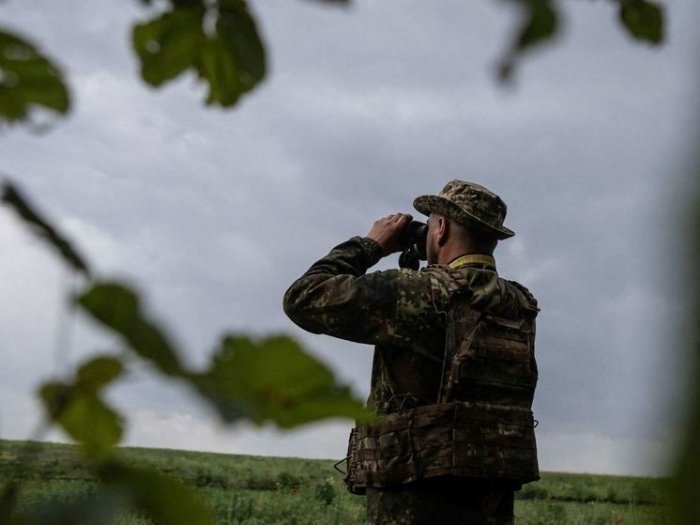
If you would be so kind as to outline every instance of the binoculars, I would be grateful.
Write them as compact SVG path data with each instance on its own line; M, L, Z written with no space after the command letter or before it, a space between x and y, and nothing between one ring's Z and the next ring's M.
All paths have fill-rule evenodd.
M427 224L418 221L412 220L405 228L400 239L402 251L399 257L399 267L408 269L419 270L419 260L427 260L426 245L427 233L428 229Z

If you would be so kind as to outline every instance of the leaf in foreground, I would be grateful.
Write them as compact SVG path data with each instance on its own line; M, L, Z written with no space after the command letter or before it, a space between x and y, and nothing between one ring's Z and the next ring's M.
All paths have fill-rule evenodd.
M51 497L44 498L33 496L33 504L24 507L21 511L12 513L11 517L4 521L0 521L4 525L113 525L116 521L128 508L125 501L117 494L99 489L93 493L76 496L73 500L63 501Z
M2 202L13 209L22 220L29 225L35 234L58 252L66 263L74 269L86 275L90 273L87 263L78 253L71 243L50 224L48 220L42 217L22 194L16 186L8 181L4 181L2 185Z
M130 507L142 514L148 519L157 524L180 525L208 525L214 523L211 512L194 489L177 480L155 471L128 465L113 461L101 465L98 469L98 476L106 487L119 493L130 502Z
M257 342L246 337L230 336L225 338L215 356L210 370L206 373L193 378L200 392L214 404L223 419L230 422L245 416L258 424L270 421L285 429L329 417L341 417L368 420L371 416L362 403L353 397L349 388L337 384L330 370L306 352L291 338L278 336L267 338Z
M60 69L40 52L33 44L22 38L5 30L0 29L0 121L15 122L28 119L32 110L37 106L61 114L67 113L70 106L70 97Z
M620 9L619 16L623 25L634 38L653 44L660 44L664 39L664 15L662 7L656 3L645 0L620 0Z
M159 86L183 73L195 63L200 48L203 44L204 35L202 31L203 18L206 10L201 6L195 7L177 8L167 12L155 19L135 26L132 37L134 47L141 61L141 72L144 80L154 86Z
M99 458L108 456L121 439L123 432L123 421L120 415L101 399L100 394L104 387L122 374L123 366L118 359L107 356L99 356L90 360L79 368L75 381L69 384L56 382L43 385L40 390L40 395L50 420L54 421L73 439L81 445L89 457Z
M132 35L133 46L141 62L141 74L145 81L154 86L160 86L188 71L194 73L210 87L206 103L228 107L233 106L241 95L251 90L264 78L266 71L265 50L254 20L244 0L218 0L207 5L193 4L176 6L152 20L135 26ZM215 22L207 24L211 19Z
M213 525L214 521L211 512L195 489L189 487L177 480L155 471L129 465L112 460L100 462L95 465L97 475L101 483L94 492L67 502L54 500L37 502L24 512L17 514L2 522L11 525L104 525L115 523L116 518L122 517L129 512L134 512L146 519L150 523L168 525Z
M123 339L128 346L140 356L151 362L162 372L167 375L174 376L185 374L173 345L168 339L165 332L146 316L141 307L139 297L135 291L123 284L116 282L98 282L75 300L90 315L104 326L113 331Z
M79 384L84 385L88 385L92 388L98 390L114 380L123 373L124 367L121 361L117 358L109 356L98 356L92 358L79 367L77 376Z
M554 37L558 29L559 21L559 16L553 5L551 0L509 0L517 4L522 12L522 18L520 26L510 47L499 66L499 76L502 81L507 81L511 80L519 59L524 53Z

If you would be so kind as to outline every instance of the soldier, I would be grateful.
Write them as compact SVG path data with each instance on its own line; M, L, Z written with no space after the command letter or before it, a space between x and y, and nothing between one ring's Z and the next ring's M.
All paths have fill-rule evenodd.
M537 302L527 288L498 276L493 255L497 242L515 234L503 225L507 206L498 196L478 184L453 179L438 195L417 197L412 205L428 217L426 245L428 266L420 271L402 269L365 273L383 257L401 250L401 234L413 217L398 212L375 222L366 237L354 237L332 249L291 286L284 296L284 311L298 325L309 332L326 334L356 342L375 345L369 407L378 413L379 421L353 429L348 449L346 481L350 492L367 495L368 522L375 524L513 524L513 494L522 484L539 479L531 404L537 379L534 345Z

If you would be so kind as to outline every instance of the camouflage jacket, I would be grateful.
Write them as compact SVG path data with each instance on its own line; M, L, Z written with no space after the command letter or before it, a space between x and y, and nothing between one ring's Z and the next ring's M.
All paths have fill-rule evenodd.
M382 415L437 402L440 390L445 344L445 333L452 292L446 278L445 266L431 265L419 271L399 269L366 273L382 256L382 248L373 239L354 237L332 249L328 255L318 261L287 290L284 299L284 311L299 327L314 333L321 333L356 342L375 345L371 386L368 406ZM523 287L497 276L495 265L490 257L484 256L460 266L459 259L450 265L458 270L465 285L462 293L468 295L470 304L474 309L514 318L522 316L524 306L536 310L536 303L529 293L530 303L523 305Z

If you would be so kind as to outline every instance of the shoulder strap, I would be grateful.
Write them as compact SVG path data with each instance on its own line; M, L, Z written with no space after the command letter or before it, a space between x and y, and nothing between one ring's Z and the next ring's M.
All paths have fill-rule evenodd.
M532 319L537 316L539 309L537 300L528 288L519 283L515 281L507 281L511 284L519 291L522 296L523 302L523 308L528 315L526 316Z
M450 297L447 315L447 323L445 337L445 342L440 389L437 395L436 403L442 403L450 401L453 388L458 377L458 354L468 351L477 326L482 316L480 312L468 307L467 303L468 299L463 293L468 289L468 281L462 272L446 266L436 266L432 269L443 279Z
M465 302L458 299L453 299L448 312L448 322L445 341L444 357L440 385L440 390L436 403L444 403L453 401L452 397L453 391L459 379L459 367L465 355L469 353L479 324L484 314L471 308L463 308Z

